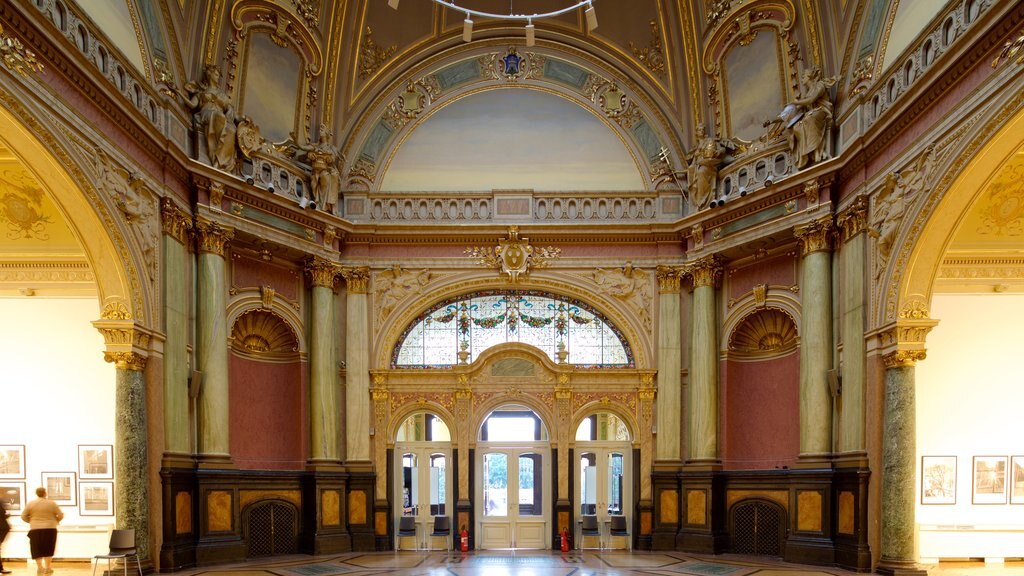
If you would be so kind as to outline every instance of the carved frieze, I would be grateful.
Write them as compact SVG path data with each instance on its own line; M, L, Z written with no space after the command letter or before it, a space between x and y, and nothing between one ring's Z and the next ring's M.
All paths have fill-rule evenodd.
M598 268L593 273L593 278L597 285L600 293L612 296L628 304L639 317L647 330L651 328L651 273L635 267L628 263L625 267L617 269L606 269Z

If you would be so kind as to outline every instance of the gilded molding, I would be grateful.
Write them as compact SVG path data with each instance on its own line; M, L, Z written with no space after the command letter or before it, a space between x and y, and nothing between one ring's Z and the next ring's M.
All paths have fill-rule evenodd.
M187 244L189 235L193 228L193 223L191 217L179 208L168 198L164 198L161 202L161 215L162 229L163 233L173 238L182 244Z
M844 242L849 241L857 235L867 230L869 202L867 196L862 195L857 197L851 205L839 213L836 217L836 223L841 232L841 237Z
M199 218L194 225L199 251L218 255L223 257L225 253L226 244L234 237L234 230L230 228L220 225L219 223Z
M377 44L374 40L371 27L367 25L364 37L359 49L358 63L360 80L373 75L378 70L393 56L397 49L396 44L386 48Z
M801 243L802 251L802 255L805 256L815 252L831 250L831 242L833 227L831 216L826 216L822 218L799 226L794 227L794 234Z
M705 286L716 288L719 286L723 273L723 262L721 257L715 254L701 258L689 265L687 272L692 278L694 288Z
M659 288L659 294L680 293L681 277L679 269L664 265L658 265L656 271Z
M917 362L926 359L926 350L898 350L884 355L883 360L886 368L909 367L914 366Z
M663 77L665 73L665 58L663 52L663 46L660 29L656 20L651 18L650 23L651 37L649 45L644 47L638 47L630 40L628 44L634 56L652 72L659 77Z
M148 357L135 352L104 352L104 360L109 363L114 363L117 369L135 371L144 371Z
M28 76L28 71L37 72L42 72L43 66L36 58L35 54L24 46L19 39L13 37L5 32L2 25L0 25L0 57L7 68L26 77Z
M334 283L337 276L341 271L338 265L323 258L315 256L306 261L305 266L305 272L315 287L320 287L333 288Z
M549 266L552 261L560 256L561 249L549 246L545 247L535 247L530 244L528 238L519 238L519 226L509 226L507 239L499 239L497 247L466 247L465 254L469 257L477 260L478 265L488 268L498 268L501 274L505 274L512 283L517 282L521 276L526 276L531 269L543 268Z
M104 307L100 317L104 320L131 320L133 317L131 312L123 302L117 301L113 301L107 303Z
M368 267L357 267L355 268L346 268L341 270L341 276L345 279L347 287L349 293L360 294L364 294L368 293L368 288L370 275Z
M1006 59L1003 62L1010 62L1019 52L1020 55L1015 62L1018 65L1024 64L1024 29L1022 29L1017 37L1005 43L1004 46L992 63L992 67L995 68L1000 64L1000 60Z

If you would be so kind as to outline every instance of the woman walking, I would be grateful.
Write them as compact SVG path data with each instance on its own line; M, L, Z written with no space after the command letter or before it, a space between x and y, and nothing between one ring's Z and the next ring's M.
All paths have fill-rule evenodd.
M52 560L54 555L57 533L57 527L64 514L56 503L46 498L46 489L40 486L36 491L37 498L26 506L21 516L22 520L30 525L29 535L31 555L37 565L37 575L52 574Z

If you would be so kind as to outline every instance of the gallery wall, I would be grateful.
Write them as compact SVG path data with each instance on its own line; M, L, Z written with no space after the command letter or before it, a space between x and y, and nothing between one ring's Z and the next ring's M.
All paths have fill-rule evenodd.
M30 298L0 298L0 314L4 328L0 333L0 395L3 411L0 423L0 446L23 447L23 474L6 472L0 480L0 492L11 485L22 490L25 502L31 501L44 473L72 474L73 490L62 509L65 516L60 526L56 554L58 558L89 558L106 547L108 530L114 525L116 512L95 497L112 491L115 481L112 464L97 462L81 479L80 451L87 455L104 454L106 447L114 444L115 367L103 361L104 342L102 336L91 324L101 314L96 298L59 299L34 297ZM27 525L20 520L20 510L11 510L12 531L4 543L2 553L4 558L24 558L28 556ZM96 489L87 506L82 494L83 488Z

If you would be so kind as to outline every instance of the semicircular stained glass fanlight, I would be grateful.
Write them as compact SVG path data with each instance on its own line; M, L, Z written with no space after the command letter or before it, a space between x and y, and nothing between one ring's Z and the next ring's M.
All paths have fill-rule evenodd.
M508 342L519 342L538 347L554 361L586 367L634 367L633 354L621 331L590 306L572 298L534 290L489 290L454 297L438 303L415 319L404 331L393 351L392 368L448 367L456 364L473 362L488 348Z

